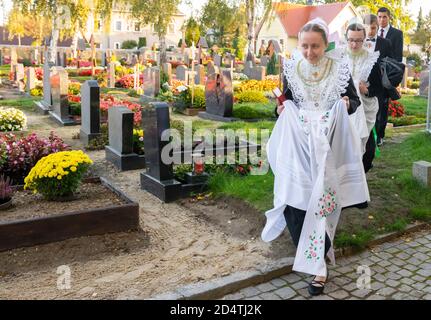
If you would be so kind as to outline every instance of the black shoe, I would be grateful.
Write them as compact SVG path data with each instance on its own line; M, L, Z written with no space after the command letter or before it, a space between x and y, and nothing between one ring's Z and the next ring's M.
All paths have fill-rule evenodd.
M324 293L324 288L326 283L328 279L328 274L325 281L319 281L315 280L315 278L312 280L308 287L308 291L310 295L315 296L316 296L320 295Z
M355 205L355 207L360 209L364 209L368 207L368 203L366 200L365 202Z

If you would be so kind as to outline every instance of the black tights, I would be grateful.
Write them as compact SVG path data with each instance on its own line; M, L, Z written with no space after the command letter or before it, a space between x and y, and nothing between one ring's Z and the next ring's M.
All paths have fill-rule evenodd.
M288 205L284 211L284 214L288 229L290 233L295 246L298 247L298 245L303 225L305 217L306 211L294 208ZM331 246L331 242L329 237L327 233L325 233L325 258Z

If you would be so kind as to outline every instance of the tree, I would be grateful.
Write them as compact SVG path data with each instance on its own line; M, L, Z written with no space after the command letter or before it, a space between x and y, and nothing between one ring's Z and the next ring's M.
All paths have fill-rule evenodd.
M169 25L171 22L172 18L177 12L177 7L180 1L181 0L131 0L131 5L132 15L137 19L146 25L151 24L154 26L154 30L158 35L160 43L160 64L167 62L166 49L166 44L165 40Z
M418 15L417 26L416 31L422 30L421 29L423 25L423 14L422 7L420 7L420 10Z
M200 27L198 22L192 17L190 17L185 23L185 40L188 47L192 46L192 42L194 42L196 46L200 38Z
M24 25L22 22L24 18L24 14L17 8L13 8L9 14L7 27L9 34L9 40L11 40L16 36L18 37L18 41L19 47L21 44L21 39L25 34L25 30Z

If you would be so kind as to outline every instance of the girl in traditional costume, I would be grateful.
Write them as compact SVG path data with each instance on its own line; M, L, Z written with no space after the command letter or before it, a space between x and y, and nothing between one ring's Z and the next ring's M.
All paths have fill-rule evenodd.
M322 19L315 19L304 25L298 37L301 54L294 54L292 58L284 61L284 93L287 100L276 109L279 116L267 145L268 160L274 173L274 208L266 212L267 221L261 238L268 243L280 235L287 225L297 249L293 270L310 274L315 276L308 288L311 295L322 294L327 279L326 256L335 264L334 251L332 245L336 228L342 208L370 200L362 162L361 147L349 115L355 112L360 103L350 72L348 61L343 51L333 51L325 52L328 46L328 27Z
M351 118L358 131L359 136L363 153L372 146L372 142L367 140L375 138L371 133L374 126L379 106L377 96L379 92L383 91L382 83L377 61L378 61L380 54L378 51L369 51L365 49L363 45L366 38L366 30L364 26L355 22L347 27L346 34L346 38L348 45L346 50L349 61L349 67L356 89L359 93L361 104ZM364 168L366 173L371 167L371 162L370 164L364 156Z

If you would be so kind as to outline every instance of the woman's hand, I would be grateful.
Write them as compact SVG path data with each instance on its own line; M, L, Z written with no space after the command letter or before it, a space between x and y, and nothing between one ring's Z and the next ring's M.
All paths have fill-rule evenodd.
M359 84L359 89L360 93L364 95L368 94L368 87L362 80Z
M278 104L277 109L277 114L280 115L284 109L285 108L283 104Z
M347 109L348 111L350 108L350 100L348 96L345 96L341 98L345 101Z

